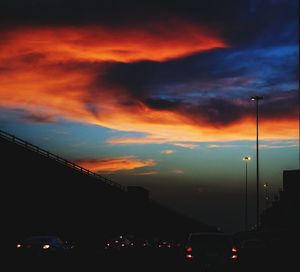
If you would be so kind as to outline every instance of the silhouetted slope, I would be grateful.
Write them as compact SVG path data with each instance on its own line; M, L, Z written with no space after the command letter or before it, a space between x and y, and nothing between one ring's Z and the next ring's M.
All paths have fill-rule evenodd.
M1 132L0 136L1 164L2 220L4 229L9 237L13 238L36 233L58 233L64 236L87 240L96 238L101 239L106 236L117 233L131 233L181 235L196 230L212 230L215 229L147 199L140 198L128 193L124 187L115 183L111 184L95 177L92 173L82 172L72 164L67 166L65 161L61 162L61 158L41 152L37 153L34 147L21 145L5 137L5 132Z

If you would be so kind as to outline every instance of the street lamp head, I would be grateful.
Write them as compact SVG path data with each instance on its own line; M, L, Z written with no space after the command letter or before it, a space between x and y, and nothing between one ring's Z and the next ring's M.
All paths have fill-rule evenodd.
M258 100L256 101L261 100L263 99L263 96L252 96L251 99L253 101Z
M246 156L242 159L245 161L250 161L251 159L251 157L250 156Z

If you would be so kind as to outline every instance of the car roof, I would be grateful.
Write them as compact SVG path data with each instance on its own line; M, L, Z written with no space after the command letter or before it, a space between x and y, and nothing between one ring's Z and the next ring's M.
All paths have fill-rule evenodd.
M230 236L229 234L217 232L193 232L189 234L190 236L193 235L210 235L225 236Z
M50 235L39 235L35 236L31 236L25 239L26 241L39 240L47 240L45 241L60 239L59 237Z
M187 239L189 240L193 239L197 237L204 237L208 238L217 237L224 239L225 238L232 241L232 235L226 233L212 232L193 232L191 233L190 233Z

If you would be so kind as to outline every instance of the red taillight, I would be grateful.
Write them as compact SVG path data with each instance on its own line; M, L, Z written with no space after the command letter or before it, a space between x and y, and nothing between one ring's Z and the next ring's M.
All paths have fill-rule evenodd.
M236 260L238 258L237 251L236 247L232 247L231 251L232 251L231 259L234 260Z
M193 257L193 255L191 254L186 254L186 258L188 259L192 259Z
M41 247L44 249L49 249L50 247L50 245L46 244Z
M186 250L188 252L192 252L192 247L187 247Z
M193 255L191 254L193 250L192 247L187 247L186 250L187 253L186 256L187 259L192 259L193 257Z

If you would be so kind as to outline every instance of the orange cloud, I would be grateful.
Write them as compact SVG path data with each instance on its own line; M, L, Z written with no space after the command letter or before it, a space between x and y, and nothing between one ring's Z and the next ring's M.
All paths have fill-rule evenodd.
M27 118L33 122L49 121L53 122L58 118L63 118L74 121L97 125L116 130L142 133L147 136L136 138L129 138L107 139L109 144L128 144L169 143L194 147L189 142L214 141L228 141L255 138L255 119L247 117L234 123L217 127L204 121L194 120L180 112L152 109L140 102L136 101L129 105L119 101L131 99L121 87L109 86L102 80L101 76L111 64L106 61L129 62L147 60L162 61L220 47L227 47L226 43L214 33L188 22L171 21L163 25L150 23L148 27L122 28L117 28L97 26L81 27L24 28L12 29L2 33L0 47L0 107L11 109L22 109L26 111ZM298 120L279 119L261 121L261 138L268 139L296 139L298 135ZM129 160L127 167L134 166L134 162L143 164L143 162ZM109 164L98 171L110 171ZM97 79L97 87L92 83Z
M155 162L152 160L148 160L144 161L138 160L131 156L126 157L113 158L109 159L97 160L77 161L76 163L81 166L91 171L95 172L106 173L119 171L132 170L138 168L155 165Z
M263 149L275 149L288 148L299 147L299 142L298 140L295 140L291 141L287 141L283 142L279 141L274 141L267 144L260 144L260 148Z
M180 120L182 116L178 116L178 120L177 123L173 123L171 119L169 123L163 122L159 124L148 123L146 124L141 120L134 125L136 131L147 133L147 136L143 138L118 138L110 139L107 143L114 144L147 144L152 143L156 144L161 143L195 142L208 141L229 141L245 139L246 140L254 140L256 136L256 124L254 118L245 118L229 125L218 127L211 126L211 124L191 123ZM282 119L280 120L269 120L261 121L260 126L260 138L265 140L284 139L295 139L298 137L297 120L290 120ZM161 112L161 116L167 117L169 113ZM133 128L133 126L126 122L129 127Z
M145 172L133 173L133 175L144 176L156 175L160 174L156 171L147 171L149 172Z
M226 144L210 144L206 147L211 148L230 148L234 147L234 145Z
M8 31L3 34L4 42L0 47L0 59L7 59L7 56L25 57L31 54L38 54L44 57L48 62L85 61L107 61L130 62L143 60L162 61L169 59L176 58L199 52L227 46L223 40L216 34L206 28L184 21L172 20L161 23L150 22L141 26L127 27L90 26L72 27L20 27L12 31Z
M177 151L168 149L167 150L163 150L162 149L161 154L170 155L168 154L173 154Z
M107 61L129 62L134 61L148 60L161 61L211 49L226 46L225 42L212 32L191 23L173 20L161 24L157 23L149 23L145 26L123 27L90 26L74 27L21 27L4 31L2 29L0 48L0 107L24 109L28 111L28 115L35 116L37 121L39 114L53 118L62 117L76 121L97 124L122 130L119 121L125 121L124 124L140 122L134 116L135 109L120 109L115 93L117 92L119 99L123 96L122 91L104 84L100 78L107 66ZM99 82L92 98L89 93L92 83L96 77ZM94 114L87 108L90 101L93 105Z
M173 143L173 145L185 148L194 149L195 149L200 146L196 144L186 143Z

